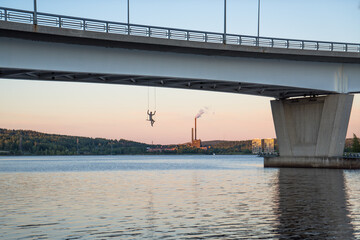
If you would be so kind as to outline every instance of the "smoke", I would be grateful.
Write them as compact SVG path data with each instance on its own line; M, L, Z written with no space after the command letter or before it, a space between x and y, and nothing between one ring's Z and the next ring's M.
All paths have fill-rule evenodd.
M199 118L204 114L208 112L209 108L207 107L202 108L204 109L200 109L195 118Z
M200 109L195 118L200 118L205 112L203 109Z

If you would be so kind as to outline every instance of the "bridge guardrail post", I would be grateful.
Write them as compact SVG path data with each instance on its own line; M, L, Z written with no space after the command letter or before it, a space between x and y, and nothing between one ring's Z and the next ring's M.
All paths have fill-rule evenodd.
M58 18L59 24L59 28L62 28L62 18L60 17Z
M7 21L7 9L4 10L5 17L5 21Z
M33 24L36 25L37 25L37 17L35 12L34 12L32 17L33 17L32 21L33 19ZM31 21L31 14L30 16L30 23Z
M109 33L109 24L110 23L106 22L106 33Z
M83 23L83 29L85 32L86 28L86 21L84 19L82 23Z
M333 51L334 47L332 42L331 45L331 51Z
M319 42L316 42L316 50L319 50Z
M348 52L348 44L345 44L345 52Z

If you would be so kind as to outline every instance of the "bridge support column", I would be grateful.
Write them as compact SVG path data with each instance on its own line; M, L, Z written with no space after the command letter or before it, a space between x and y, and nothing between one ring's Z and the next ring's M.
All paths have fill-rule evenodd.
M292 99L284 100L275 100L271 101L273 117L279 148L280 157L266 157L264 160L264 167L313 167L336 168L354 168L354 161L347 160L343 159L343 152L347 130L353 99L353 95L338 94L320 97Z

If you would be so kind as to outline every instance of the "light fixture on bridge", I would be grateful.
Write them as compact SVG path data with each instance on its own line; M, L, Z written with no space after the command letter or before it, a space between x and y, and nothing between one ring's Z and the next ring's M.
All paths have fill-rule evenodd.
M242 88L242 87L240 83L237 89L238 93Z

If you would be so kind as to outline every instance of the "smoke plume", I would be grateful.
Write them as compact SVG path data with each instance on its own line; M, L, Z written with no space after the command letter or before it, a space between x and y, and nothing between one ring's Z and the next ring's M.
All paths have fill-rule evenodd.
M207 113L208 109L208 107L204 107L204 109L200 109L195 118L199 118L205 113Z

